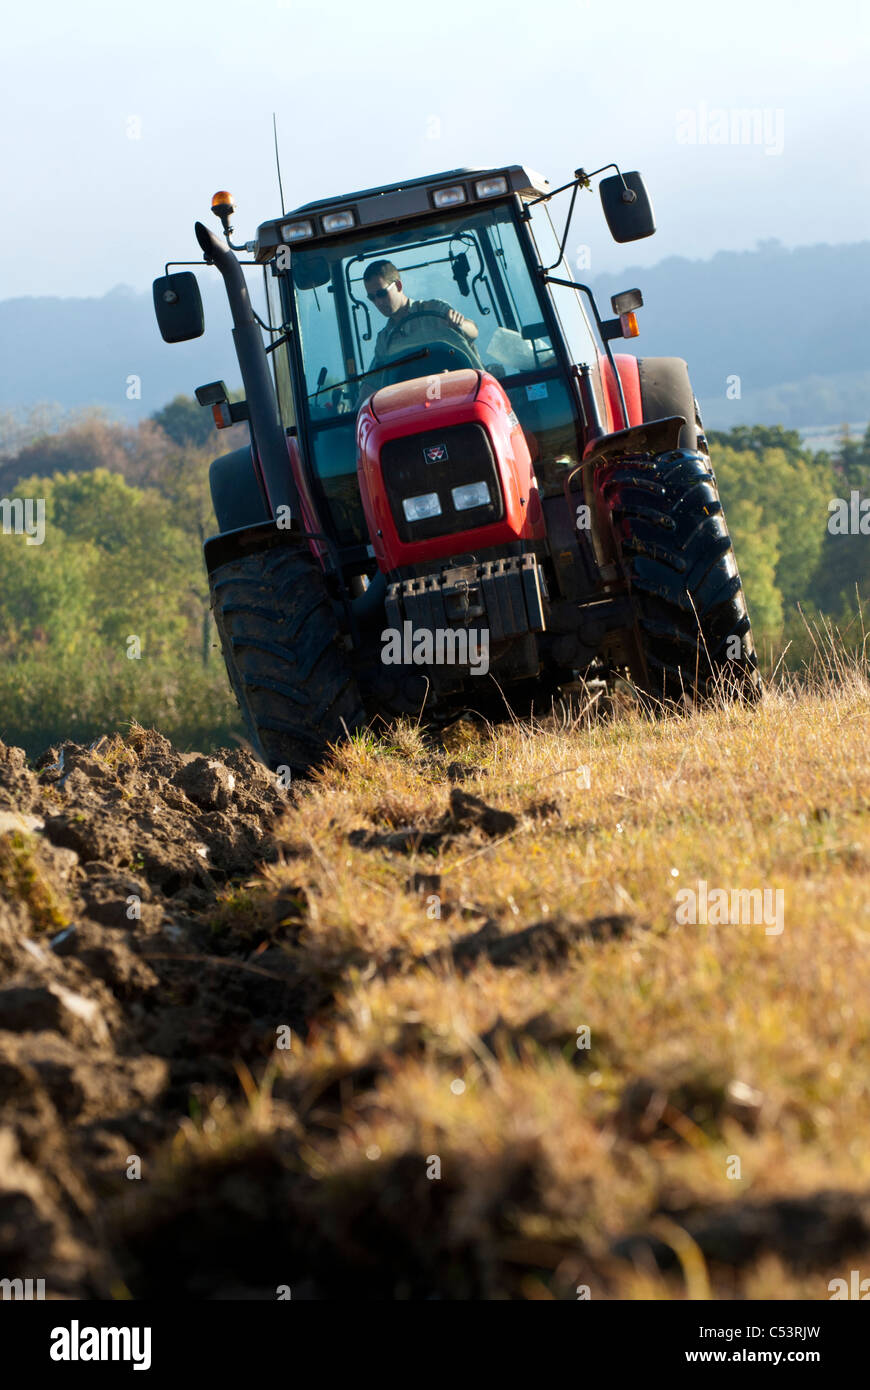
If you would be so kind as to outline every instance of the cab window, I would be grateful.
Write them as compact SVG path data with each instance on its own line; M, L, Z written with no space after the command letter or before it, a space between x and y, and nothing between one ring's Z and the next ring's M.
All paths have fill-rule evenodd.
M361 508L353 503L356 471L355 422L359 403L385 382L381 351L376 372L372 370L379 335L389 321L368 298L363 275L372 261L385 259L395 265L404 293L413 301L437 301L476 323L478 336L470 342L436 312L420 317L411 340L390 348L390 381L422 376L458 366L480 366L501 380L546 472L554 459L557 474L574 463L577 450L573 399L550 334L545 295L525 256L512 202L479 209L462 208L445 218L294 250L283 276L287 312L296 325L303 376L297 404L308 415L307 439L314 468L341 545L366 540ZM413 353L414 361L395 360Z

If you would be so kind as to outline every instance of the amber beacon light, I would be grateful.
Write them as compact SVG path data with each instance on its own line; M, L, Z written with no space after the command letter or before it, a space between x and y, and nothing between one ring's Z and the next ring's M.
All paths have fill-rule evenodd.
M211 210L221 221L225 235L229 235L232 230L230 223L230 218L235 210L235 204L231 193L222 189L214 194L211 201Z

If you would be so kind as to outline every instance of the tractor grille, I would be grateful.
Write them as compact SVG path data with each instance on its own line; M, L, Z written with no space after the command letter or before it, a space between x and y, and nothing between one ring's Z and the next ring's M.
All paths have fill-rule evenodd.
M504 513L504 502L490 438L484 427L473 421L387 441L381 449L381 464L384 483L399 537L406 543L478 528L500 520ZM481 483L487 484L489 502L458 510L451 493L454 488ZM410 521L402 505L406 499L438 494L440 514Z

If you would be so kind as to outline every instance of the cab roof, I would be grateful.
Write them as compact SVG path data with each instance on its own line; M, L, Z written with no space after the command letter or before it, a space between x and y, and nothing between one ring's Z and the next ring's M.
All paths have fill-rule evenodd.
M478 197L474 186L487 178L505 177L508 193L529 199L549 194L550 186L548 180L534 171L518 165L484 169L465 167L306 203L258 227L256 260L261 263L270 260L285 239L282 229L293 222L311 222L312 234L293 244L302 247L347 233L347 228L330 234L323 229L323 217L330 212L352 212L354 230L397 222L429 212L448 211L436 207L432 197L439 189L461 184L466 192L466 206L494 201L493 195Z

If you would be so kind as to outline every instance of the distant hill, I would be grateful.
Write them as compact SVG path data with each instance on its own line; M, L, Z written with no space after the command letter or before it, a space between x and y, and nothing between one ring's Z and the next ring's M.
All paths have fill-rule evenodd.
M162 341L155 321L151 292L140 293L121 285L99 298L28 297L0 301L0 410L18 410L40 402L55 402L68 409L98 404L129 424L146 417L180 393L191 395L195 385L222 377L231 388L239 383L239 371L230 336L231 322L222 286L200 276L207 330L199 340L170 346ZM141 399L127 399L128 377L140 378Z
M719 252L707 261L671 257L650 268L630 268L618 276L604 275L590 279L602 313L610 312L609 295L619 290L639 285L644 295L644 307L639 312L640 338L628 346L639 355L675 355L687 358L707 426L722 429L741 423L780 423L795 428L867 420L870 415L870 356L866 326L870 318L870 241L844 245L818 245L790 250L771 240L748 252ZM726 394L730 377L739 377L740 399L730 399Z
M640 355L677 355L687 358L708 427L725 428L738 423L782 423L793 428L835 426L846 420L866 421L870 415L870 361L865 326L870 320L870 241L844 245L820 245L789 250L777 242L766 242L749 252L718 252L706 261L672 257L646 269L630 268L619 275L587 276L606 316L612 292L637 285L644 291L640 339L626 346ZM150 296L120 285L101 298L20 298L0 301L0 410L15 410L48 400L69 408L99 403L130 423L150 414L180 392L190 394L194 385L219 377L237 386L238 370L229 336L229 316L220 283L201 277L206 313L206 335L193 343L168 347L159 339ZM127 399L127 379L134 375L141 379L141 399ZM739 377L740 398L727 398L728 378Z

